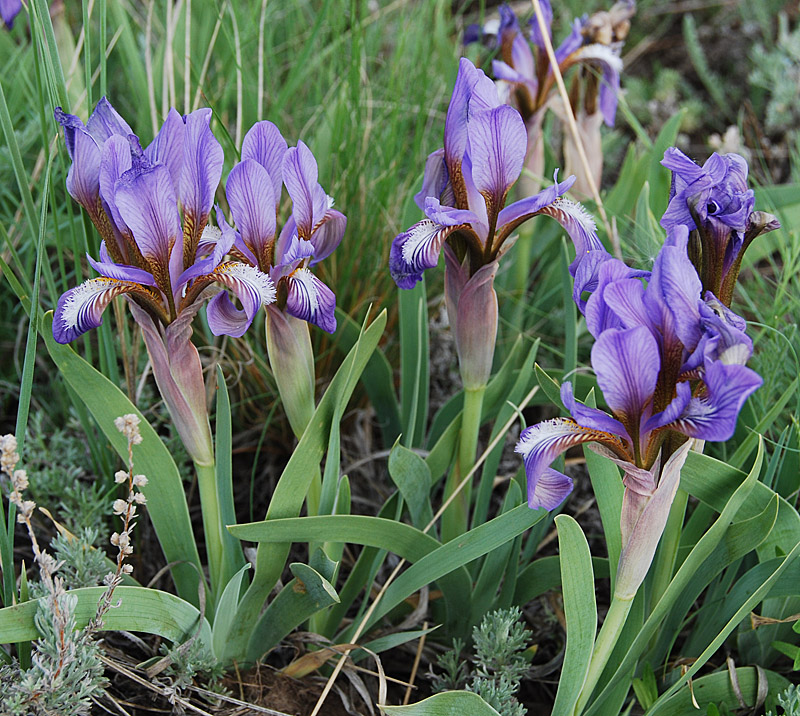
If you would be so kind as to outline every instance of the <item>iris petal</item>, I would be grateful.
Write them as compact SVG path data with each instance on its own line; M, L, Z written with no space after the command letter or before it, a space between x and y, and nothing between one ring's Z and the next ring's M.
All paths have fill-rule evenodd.
M329 333L335 332L337 324L335 316L335 296L330 288L305 268L300 268L287 278L288 288L286 307L286 312L295 317L316 325L323 330Z
M596 441L612 445L619 450L625 448L617 437L604 432L583 427L570 418L556 418L532 426L523 430L514 451L523 456L527 479L528 491L528 505L533 508L544 507L549 510L554 508L564 499L571 489L571 481L565 482L567 476L562 476L559 489L553 489L553 483L559 486L551 475L546 478L542 487L538 487L550 464L561 454L571 447L579 444Z
M670 427L692 437L713 441L726 441L733 435L739 411L746 400L763 382L756 372L742 365L726 365L718 361L707 361L703 378L707 391L705 396L692 398L683 413Z
M239 337L246 331L260 307L274 302L276 294L275 287L270 277L254 267L239 262L228 262L218 265L208 277L217 283L226 287L238 298L242 305L241 311L235 308L226 294L218 294L209 304L207 312L210 328L215 335L224 334Z
M468 132L473 181L477 189L485 198L489 215L496 215L504 202L508 190L517 179L522 169L527 147L527 135L522 117L516 110L505 104L489 111L476 114L468 125Z
M256 123L246 134L243 141L241 156L242 160L252 159L259 163L266 171L271 180L273 195L273 203L276 207L280 201L282 182L282 170L283 160L288 147L287 143L276 126L271 122L265 120Z
M265 168L253 159L246 159L234 166L229 175L226 190L232 216L245 244L259 260L259 264L264 271L271 263L271 250L276 230L276 210L272 180Z
M442 246L448 235L456 230L457 226L445 226L426 219L409 228L394 239L391 247L389 264L391 275L400 288L412 288L422 277L422 272L437 265Z
M282 171L283 180L293 203L293 216L297 225L298 233L302 238L308 239L317 223L321 220L328 209L328 197L318 182L318 169L316 160L311 151L303 142L299 141L297 146L287 150L284 156Z
M55 309L53 323L53 336L58 343L67 344L87 331L102 325L102 313L112 300L117 296L129 293L145 293L152 298L148 291L137 283L102 277L86 281L61 295Z
M649 329L643 326L624 330L607 330L598 337L591 351L592 364L597 376L598 383L610 409L626 426L630 432L635 423L644 413L646 404L651 400L656 384L660 368L659 348Z

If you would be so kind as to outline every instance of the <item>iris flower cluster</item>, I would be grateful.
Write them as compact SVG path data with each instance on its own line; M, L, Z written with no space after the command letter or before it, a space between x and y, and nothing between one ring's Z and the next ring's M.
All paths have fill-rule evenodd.
M603 122L610 127L614 126L622 66L620 55L635 9L634 0L621 0L609 10L583 16L574 20L569 34L553 52L562 76L576 65L584 69L574 78L570 91L570 99L595 182L599 187L602 168L602 153L600 145L600 126ZM555 85L555 76L545 49L545 42L536 17L531 18L524 32L510 6L504 4L499 7L500 19L495 35L500 58L492 62L492 72L498 83L502 100L518 109L524 120L529 142L525 166L536 178L542 176L544 167L544 141L542 126L546 110L552 107L563 119L564 111L559 99L552 96ZM581 171L576 147L571 136L567 132L564 142L564 156L566 171L578 175L575 190L580 195L590 195L588 182ZM550 37L553 13L549 0L539 0ZM465 41L476 39L478 33L472 28Z
M468 389L485 385L490 372L497 327L497 300L493 285L499 259L512 244L514 232L524 221L541 214L551 216L564 226L574 243L577 257L571 268L575 268L584 254L602 247L596 235L594 222L581 206L563 196L574 183L574 176L535 195L505 206L508 191L520 176L527 148L527 137L523 121L518 111L501 103L494 83L467 59L462 57L445 123L444 147L430 154L426 164L422 189L414 198L427 217L394 238L390 254L390 271L397 285L404 289L412 288L421 278L424 271L437 265L440 253L444 250L446 263L446 295L449 317L454 330L464 386Z
M663 163L674 171L670 204L662 220L668 236L650 271L635 271L603 250L588 252L576 269L573 296L595 341L590 359L609 412L583 404L575 398L571 382L561 385L561 399L570 416L546 421L523 430L516 448L525 461L530 508L555 509L572 490L572 479L549 467L556 457L575 445L589 443L623 469L625 486L621 522L623 548L617 578L617 593L626 599L632 597L643 579L665 525L679 481L680 471L694 440L727 441L733 434L739 413L746 399L762 384L762 379L745 365L754 350L743 319L728 308L743 249L758 233L778 227L773 216L754 211L753 193L746 186L746 165L738 155L713 156L702 169L675 149L669 149Z
M242 146L242 159L230 172L226 191L235 229L216 208L217 227L208 222L225 160L222 148L210 129L211 109L199 109L183 117L173 108L152 143L144 149L127 123L103 97L85 125L78 117L56 109L72 162L67 179L67 191L85 209L102 238L98 260L86 258L99 275L64 293L57 302L52 329L56 341L65 344L102 323L102 313L115 296L124 295L142 332L160 391L191 457L200 465L213 462L201 367L196 349L191 342L191 321L206 300L208 325L215 335L243 336L262 304L279 314L313 323L330 332L336 329L334 293L311 273L310 267L331 254L341 240L347 222L317 181L317 164L309 148L301 142L291 149L274 124L260 121L247 133ZM278 233L277 218L284 183L293 202L291 215ZM241 309L234 304L228 292L238 299ZM214 294L214 286L225 289Z

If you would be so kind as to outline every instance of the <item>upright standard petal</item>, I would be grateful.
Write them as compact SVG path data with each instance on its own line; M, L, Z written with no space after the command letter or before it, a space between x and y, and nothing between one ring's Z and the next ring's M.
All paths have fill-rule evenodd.
M149 161L154 164L164 164L168 169L177 195L180 190L184 158L185 125L182 116L172 107L157 135L144 152Z
M624 424L629 434L636 440L639 433L639 421L654 392L660 368L660 356L658 346L649 329L643 326L624 330L607 330L598 337L591 351L592 365L597 376L597 381L609 407L617 418Z
M444 134L444 153L451 179L455 185L460 177L460 167L466 150L468 138L467 130L470 119L478 112L496 107L500 104L496 89L492 81L466 58L461 58L453 92L446 116Z
M109 211L112 220L116 228L123 233L129 233L129 230L118 209L116 201L116 185L123 174L132 168L132 158L131 147L127 138L120 136L113 136L103 144L99 177L99 189Z
M303 142L299 141L297 146L287 150L284 156L282 171L283 179L293 203L292 214L296 224L298 235L304 239L309 239L317 223L322 220L328 208L328 197L318 182L318 171L317 164L312 152Z
M180 223L175 195L169 172L164 165L150 165L144 157L135 157L133 168L124 173L116 183L115 198L120 215L133 234L137 246L148 263L159 287L166 293L170 291L171 279L178 278L171 261L173 249L180 234Z
M309 265L313 266L331 255L341 242L346 229L347 219L341 212L330 208L317 225L310 238L314 248L314 253Z
M246 134L243 141L241 156L242 160L252 159L260 164L266 171L270 178L273 195L273 204L277 207L280 202L282 183L282 170L284 158L288 145L275 124L265 120L256 123Z
M545 49L545 44L544 37L541 32L540 26L536 16L529 20L531 42L541 49ZM546 27L548 37L551 37L552 33L551 24L552 26L553 11L549 0L539 0L539 4Z
M215 193L220 181L224 157L222 148L210 129L211 109L204 108L195 111L185 117L185 123L183 164L179 194L184 211L183 234L183 246L184 268L188 268L194 258L198 244L212 207Z
M421 210L424 210L426 199L432 197L442 201L442 195L449 181L449 176L446 164L444 158L444 149L441 148L428 155L424 171L422 188L414 197L414 201Z
M488 216L493 217L497 215L505 202L507 191L520 175L527 149L527 136L523 120L517 111L506 104L494 109L476 114L468 126L468 132L472 179L477 189L485 197Z
M95 139L100 144L112 136L117 135L128 136L134 133L129 125L113 107L104 95L98 102L87 123L86 127L88 131Z
M258 265L262 271L267 271L273 262L273 249L276 230L276 209L272 179L262 165L252 159L246 159L234 166L228 177L226 191L231 213L244 243L258 259Z

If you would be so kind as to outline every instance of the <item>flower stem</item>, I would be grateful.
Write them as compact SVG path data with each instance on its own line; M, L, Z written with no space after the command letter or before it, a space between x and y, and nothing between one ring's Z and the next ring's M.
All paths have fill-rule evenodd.
M678 488L669 513L667 521L655 559L652 587L649 594L651 611L663 595L672 579L676 561L688 499L688 492Z
M217 492L215 463L206 464L195 462L201 505L205 542L208 559L211 585L211 595L210 604L214 603L224 585L220 584L222 572L222 562L224 552L221 533L222 528L220 507Z
M577 716L584 710L596 686L622 631L634 598L622 599L614 595L608 612L596 639L587 675L573 713Z
M464 477L472 468L475 462L485 386L474 389L465 389L461 428L457 461L446 482L443 497L445 501L451 497ZM463 534L468 528L469 510L472 488L469 481L461 490L442 516L442 540L448 541Z

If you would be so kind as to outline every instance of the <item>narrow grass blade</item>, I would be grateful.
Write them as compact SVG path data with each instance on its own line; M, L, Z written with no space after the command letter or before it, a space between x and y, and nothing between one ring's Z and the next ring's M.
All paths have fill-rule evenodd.
M589 669L597 626L597 610L590 550L582 529L572 517L562 514L555 518L558 533L562 588L567 629L567 639L562 670L552 714L556 716L571 716L580 694Z

